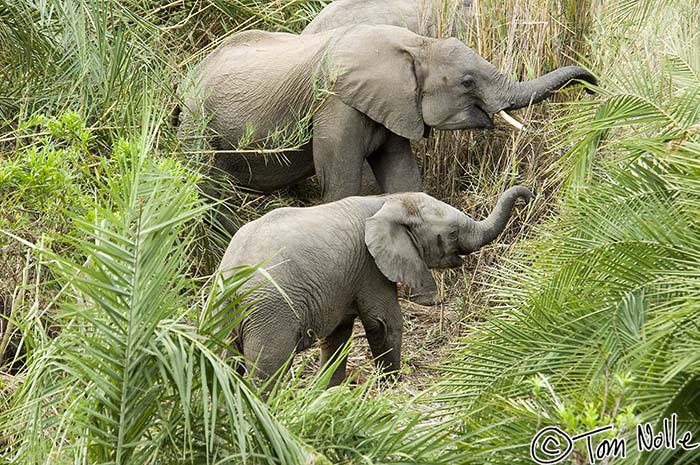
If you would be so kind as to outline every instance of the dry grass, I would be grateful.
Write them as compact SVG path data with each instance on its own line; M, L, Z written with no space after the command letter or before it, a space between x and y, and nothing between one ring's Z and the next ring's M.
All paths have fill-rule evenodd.
M457 310L457 319L463 322L458 331L468 333L471 321L481 319L488 311L486 289L496 264L509 253L513 245L527 234L530 227L556 211L555 196L563 184L566 170L561 158L565 150L560 144L560 133L556 123L562 111L559 101L582 98L582 90L569 89L540 104L516 112L512 115L526 124L525 131L519 132L498 118L493 131L432 132L430 138L416 145L415 149L424 173L424 185L426 192L465 211L476 219L481 219L488 214L502 192L511 185L523 184L535 191L536 199L526 208L516 206L516 212L501 238L467 260L461 270L443 272L440 280L445 306ZM512 78L522 80L537 77L557 67L574 64L574 57L585 60L588 47L584 39L594 10L594 1L564 2L533 0L512 0L497 2L474 0L472 16L463 33L465 41Z
M559 145L559 132L556 122L562 110L556 102L584 97L581 90L571 89L554 96L551 100L519 111L513 115L526 124L526 129L520 133L498 118L494 131L432 131L429 138L413 145L424 174L424 187L426 192L465 211L477 220L486 216L504 190L513 184L524 184L536 192L536 199L526 208L520 205L500 239L467 259L461 269L435 272L443 304L436 307L424 307L402 300L401 304L404 316L403 378L397 389L410 393L431 385L437 372L431 368L444 358L457 336L468 334L473 322L483 319L488 312L488 283L497 264L528 231L532 225L555 213L555 197L564 182L564 170L561 159L565 149ZM535 0L495 2L474 0L471 20L462 34L467 43L516 80L533 78L559 67L575 63L573 57L585 57L587 46L584 39L593 9L593 2L560 2ZM354 346L349 358L349 371L357 374L360 381L372 371L371 356L361 325L357 322L354 334ZM312 370L317 368L317 353L312 351L302 357Z

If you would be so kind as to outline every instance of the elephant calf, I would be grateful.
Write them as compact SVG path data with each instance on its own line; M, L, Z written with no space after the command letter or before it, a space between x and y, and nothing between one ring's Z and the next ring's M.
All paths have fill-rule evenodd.
M246 284L248 288L262 286L247 298L254 299L264 296L238 327L236 343L246 359L249 373L255 367L255 376L263 381L277 372L292 354L308 348L317 338L321 340L321 361L325 364L350 337L355 318L359 317L365 329L372 354L385 372L399 371L402 334L402 318L397 296L396 282L403 282L415 288L428 286L423 280L432 279L428 269L459 267L462 263L460 256L473 252L497 238L504 229L517 198L529 200L533 194L526 187L516 186L505 191L490 215L482 221L475 221L464 213L423 193L405 193L367 197L351 197L327 204L305 208L279 208L242 227L232 239L219 268L225 276L237 265L259 263L271 257L265 267L286 296L281 295L264 277L257 275ZM345 378L345 359L330 379L333 386Z

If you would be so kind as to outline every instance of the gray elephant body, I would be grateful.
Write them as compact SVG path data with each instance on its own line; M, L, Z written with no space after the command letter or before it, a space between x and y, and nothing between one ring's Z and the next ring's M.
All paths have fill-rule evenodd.
M199 121L206 120L211 144L220 151L261 147L269 134L280 128L293 127L297 121L310 111L313 100L312 80L325 42L316 40L298 40L294 35L253 30L236 34L223 43L198 65L196 80L185 100L186 111L182 114L179 134L184 137ZM214 166L233 176L241 185L265 192L271 191L292 185L314 173L312 150L308 144L297 151L268 155L256 153L217 154ZM252 142L246 147L239 147L246 136ZM281 54L294 55L294 60L282 59Z
M470 15L472 0L335 0L324 8L305 28L302 34L312 34L354 24L387 25L392 25L405 28L418 34L430 37L449 36L454 36L459 26L465 24Z
M179 132L182 137L198 121L207 120L213 146L222 151L240 149L243 138L251 141L246 148L257 149L270 145L270 136L282 128L294 133L299 122L313 111L312 140L297 150L266 155L259 153L217 153L214 164L216 169L232 175L239 185L266 192L290 186L315 173L319 174L324 201L332 201L360 193L360 172L363 161L375 155L393 158L393 173L382 167L382 159L374 163L383 192L421 191L421 179L407 139L397 135L334 95L325 92L332 92L334 76L343 60L330 51L346 55L343 49L350 46L354 36L365 43L372 36L385 37L389 31L400 34L404 30L388 31L372 31L362 27L348 31L349 36L338 38L331 32L305 36L257 31L247 31L236 35L221 45L198 66L196 89L185 100L186 111ZM419 131L409 135L416 139L422 135L423 125L421 121ZM420 38L412 34L409 38L415 42Z
M383 192L421 191L421 176L408 140L421 138L428 127L447 130L492 127L491 115L501 110L523 107L548 97L552 91L577 78L595 82L595 78L581 67L565 67L534 80L521 83L512 81L498 72L496 68L456 39L430 39L394 26L358 25L322 33L303 35L249 31L235 35L210 54L196 69L195 85L185 98L185 109L179 133L183 139L197 122L207 119L213 147L221 151L259 147L268 136L281 128L295 128L299 120L310 116L311 141L298 151L266 156L255 153L217 153L214 166L234 177L243 186L263 191L269 191L289 186L315 172L319 176L324 202L360 194L362 164L367 160Z
M429 37L455 37L460 30L465 32L471 15L472 0L335 0L323 8L301 33L304 34L313 34L355 24L382 25L391 25L405 28L417 34ZM364 163L362 169L362 194L377 193L381 191L369 165Z
M527 188L516 186L506 191L488 218L478 222L458 210L423 193L409 193L367 197L353 197L314 207L277 209L242 227L232 239L220 266L222 272L238 265L260 263L268 259L264 266L276 284L266 283L266 277L257 276L246 284L249 288L261 286L246 299L261 299L237 330L237 343L258 378L266 379L282 367L291 355L307 348L317 339L321 339L322 362L326 363L350 337L354 320L359 317L365 329L370 347L380 366L390 373L399 370L402 332L402 321L395 283L401 281L416 287L424 286L428 269L458 267L462 262L460 256L473 252L493 240L503 231L517 198L529 199L532 195ZM335 385L344 378L345 365L343 361L331 380ZM278 292L276 285L284 291L285 296Z

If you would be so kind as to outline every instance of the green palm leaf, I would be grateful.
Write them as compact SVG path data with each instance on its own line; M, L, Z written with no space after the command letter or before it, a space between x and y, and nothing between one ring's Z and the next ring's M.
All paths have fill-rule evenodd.
M630 49L631 61L607 62L597 101L569 105L574 109L564 121L565 136L562 146L569 147L565 162L571 173L557 220L539 227L528 242L521 244L512 258L492 273L491 316L460 343L446 369L442 398L447 408L464 412L463 449L484 458L484 463L530 463L529 443L540 428L558 424L572 435L610 424L634 446L634 425L649 421L659 430L663 418L678 413L681 429L700 433L699 398L700 313L697 306L700 240L699 140L700 106L700 57L696 34L684 32L698 30L698 15L677 13L672 2L668 2L665 20L679 22L681 27L665 29L668 50ZM644 454L634 451L614 463L670 464L698 462L700 452L677 449ZM586 462L585 445L578 443L573 463ZM622 15L627 18L649 14L641 7ZM619 13L632 4L619 1ZM613 17L613 23L619 28L621 17ZM648 27L659 31L663 26L654 24ZM641 42L647 32L639 32Z
M310 459L303 446L275 421L255 394L219 354L227 335L222 332L236 322L229 312L243 313L237 291L253 271L244 267L222 286L211 281L212 292L201 309L193 305L187 271L194 240L192 226L206 209L196 194L196 175L184 181L161 170L148 160L148 144L132 144L121 161L122 170L117 178L108 181L107 192L111 201L107 208L99 208L94 223L72 218L87 239L74 241L88 259L83 265L43 250L69 289L57 317L63 328L58 336L33 352L27 366L27 380L14 395L2 419L8 430L4 439L11 443L11 456L24 463L64 462L72 457L91 463L167 463L194 460L242 463L303 463ZM225 326L202 325L199 330L189 322L192 313L209 313L227 301L229 320Z

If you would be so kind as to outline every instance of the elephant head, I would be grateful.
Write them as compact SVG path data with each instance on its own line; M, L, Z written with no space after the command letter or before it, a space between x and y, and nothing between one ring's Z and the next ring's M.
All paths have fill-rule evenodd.
M410 139L418 139L425 133L425 126L443 130L493 128L492 115L505 111L519 109L546 99L555 91L576 80L584 81L595 85L598 81L589 71L577 66L562 67L531 81L519 82L510 79L490 63L457 39L432 39L416 35L407 30L390 26L375 26L373 31L366 26L356 26L355 30L338 41L333 59L344 71L338 76L334 90L344 103L362 112L400 136ZM354 40L353 46L345 45L346 40Z
M365 221L365 242L380 271L391 281L405 283L415 288L421 288L427 286L426 279L431 279L427 269L460 267L462 263L462 256L473 252L496 239L504 229L517 199L522 198L528 202L534 195L524 186L515 186L506 190L501 196L491 214L483 221L476 221L459 210L422 193L399 194L390 196L378 212Z

